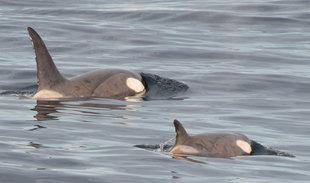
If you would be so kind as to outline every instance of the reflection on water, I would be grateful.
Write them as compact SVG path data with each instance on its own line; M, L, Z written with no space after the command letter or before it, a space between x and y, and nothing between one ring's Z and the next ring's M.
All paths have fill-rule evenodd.
M38 111L36 112L38 113L34 116L38 121L47 120L57 120L57 117L50 114L56 113L58 112L57 109L58 108L62 106L59 101L39 101L38 99L37 104L32 110Z
M97 103L85 102L77 104L66 101L37 100L37 105L31 110L37 111L37 113L34 117L39 121L50 120L58 120L56 113L59 113L59 110L69 109L78 111L79 112L85 114L97 115L101 115L106 111L102 110L97 110L100 109L119 110L134 111L134 108L142 107L140 105L136 105L136 103L132 104L133 103L125 104L115 104ZM133 102L138 102L143 101L142 99L134 98L128 98L128 101ZM114 117L119 118L123 118L127 119L130 117L123 115L125 116L114 115ZM42 126L37 126L37 128L42 128Z
M38 125L33 125L36 126L28 131L32 131L42 128L46 128L44 126Z
M43 149L48 148L42 145L37 143L30 142L26 145L32 147L33 147L37 149Z

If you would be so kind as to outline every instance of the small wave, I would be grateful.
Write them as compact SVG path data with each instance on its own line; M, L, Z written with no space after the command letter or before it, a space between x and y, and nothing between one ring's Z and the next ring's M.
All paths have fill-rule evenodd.
M0 95L11 95L24 97L28 98L36 91L37 87L37 85L30 85L25 87L12 90L5 91L0 93Z
M151 145L149 144L134 145L134 147L136 147L152 151L159 152L168 152L171 148L173 145L175 138L172 138L160 144Z

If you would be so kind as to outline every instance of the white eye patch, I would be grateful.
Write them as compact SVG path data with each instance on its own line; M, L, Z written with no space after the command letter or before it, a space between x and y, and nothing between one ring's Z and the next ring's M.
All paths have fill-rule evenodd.
M144 85L143 84L140 80L133 78L127 78L126 83L126 84L128 87L129 88L133 90L137 93L143 92L145 89Z
M252 150L251 145L247 142L243 140L236 140L236 145L239 147L245 152L249 154L253 151Z

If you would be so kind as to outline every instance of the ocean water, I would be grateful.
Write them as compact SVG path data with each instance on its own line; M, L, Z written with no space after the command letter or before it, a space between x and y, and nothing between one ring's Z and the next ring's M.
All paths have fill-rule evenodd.
M178 1L150 0L110 1L96 0L64 1L56 0L48 1L34 0L23 1L0 0L0 98L0 182L76 182L232 182L309 182L310 178L310 27L310 0L234 0L222 1L208 0ZM96 69L107 68L119 68L139 72L153 73L189 84L190 90L181 97L168 100L150 100L144 101L138 97L132 97L127 100L120 100L97 98L78 101L46 102L29 98L36 85L36 65L32 47L26 28L33 27L44 40L60 72L68 78ZM213 132L232 132L241 133L262 144L295 155L295 158L276 156L257 156L237 157L230 159L198 157L192 158L203 163L174 159L168 154L162 152L145 150L133 146L139 144L162 144L174 138L173 119L181 121L190 134Z

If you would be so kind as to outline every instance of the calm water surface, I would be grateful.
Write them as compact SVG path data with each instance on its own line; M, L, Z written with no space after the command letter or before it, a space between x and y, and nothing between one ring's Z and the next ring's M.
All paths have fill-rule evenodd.
M310 122L310 1L305 0L287 1L254 0L250 1L240 0L220 1L202 0L178 2L161 0L151 1L134 0L126 2L122 1L84 0L78 1L0 0L0 92L5 94L0 95L0 182L184 182L309 182L310 176ZM146 101L133 97L128 101L108 99L95 99L80 101L52 102L40 102L26 97L35 90L36 78L36 66L30 41L26 29L27 25L33 27L43 37L58 68L67 78L92 70L102 68L118 68L157 74L179 80L189 85L191 90L182 96L183 100L152 100ZM295 155L296 158L273 156L260 156L238 157L231 159L209 158L195 158L205 164L173 159L165 153L145 150L133 146L137 144L162 144L175 136L172 121L178 118L191 134L210 132L233 132L242 133L263 144Z

